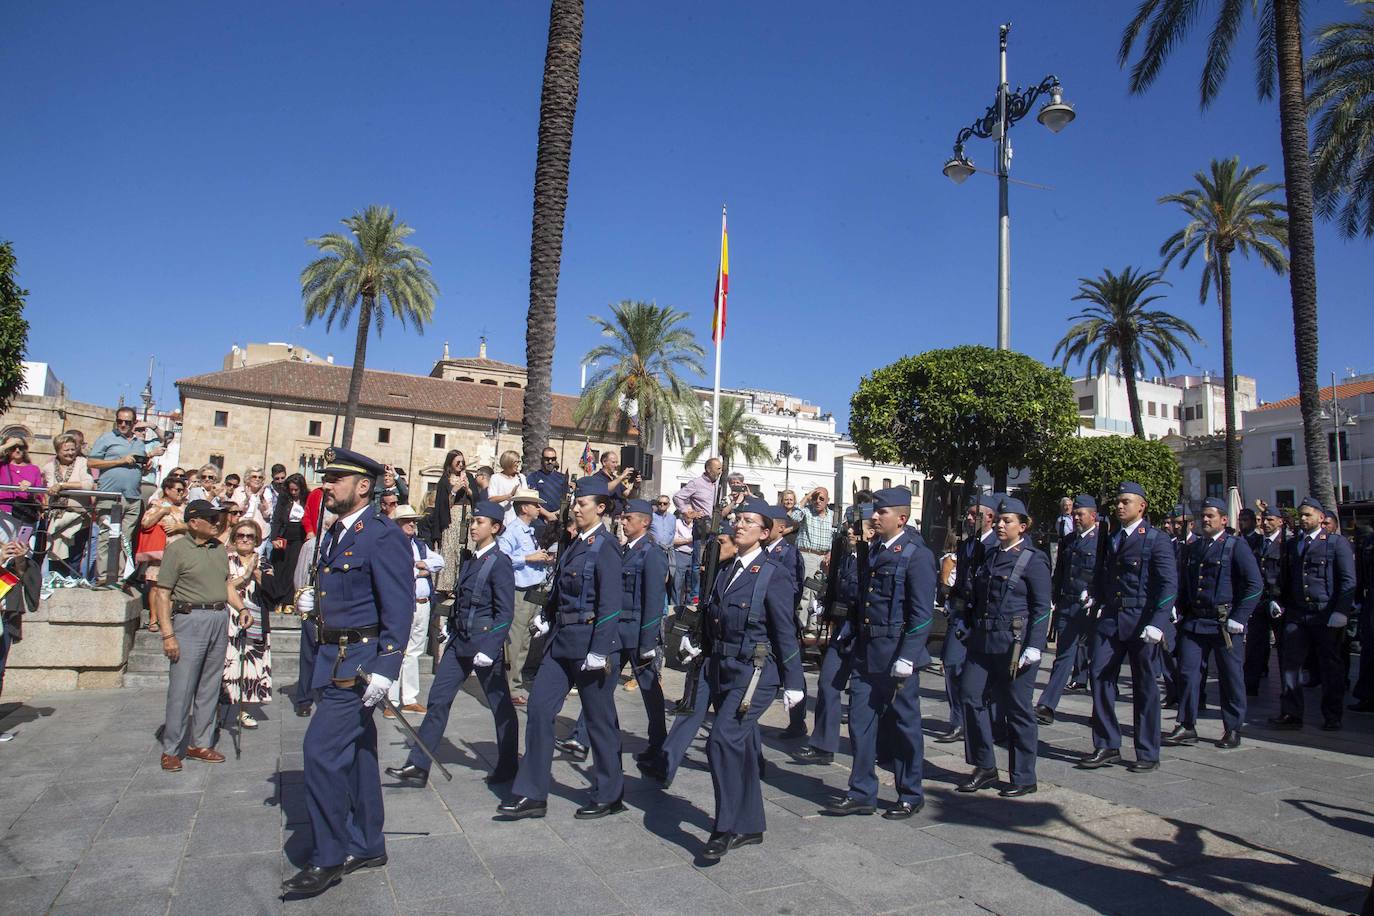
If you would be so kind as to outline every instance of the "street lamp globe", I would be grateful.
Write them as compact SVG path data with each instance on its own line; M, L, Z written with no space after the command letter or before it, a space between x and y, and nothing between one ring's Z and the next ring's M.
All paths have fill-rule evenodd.
M957 184L961 184L975 172L973 161L959 154L945 162L942 170L943 174Z
M1072 105L1064 101L1062 97L1062 87L1057 84L1051 88L1051 100L1042 106L1037 116L1038 121L1053 132L1058 133L1077 117Z

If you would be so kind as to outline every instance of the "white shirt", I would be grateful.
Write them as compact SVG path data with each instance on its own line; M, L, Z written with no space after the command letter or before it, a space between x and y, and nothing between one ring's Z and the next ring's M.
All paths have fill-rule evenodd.
M1123 540L1133 534L1143 521L1143 517L1130 524L1125 526L1121 530Z
M518 488L522 488L526 486L524 475L519 473L513 477L508 477L503 473L499 472L492 475L487 488L488 499L493 499L498 496L504 496L512 493ZM506 511L504 524L509 524L514 517L514 507L512 502L508 501L504 504Z
M1012 544L1005 546L1000 546L998 550L1005 551L1009 551L1015 548L1022 543L1023 537Z
M643 539L644 535L643 534L627 542L624 546L625 551L627 552L632 549Z
M303 502L299 501L293 501L289 510L289 521L296 522L302 521L305 515L305 507Z
M756 545L754 549L741 557L736 557L737 566L734 573L726 585L727 589L731 585L742 571L752 565L755 559L763 552L762 548Z
M339 537L342 538L343 534L359 520L364 513L370 508L370 504L365 503L363 506L354 512L340 519ZM331 538L325 545L328 550L332 550L336 546L336 542Z
M416 563L423 561L430 575L426 576L419 575L419 568L415 569L415 596L417 600L430 598L431 588L432 577L444 568L445 563L442 555L438 550L428 549L426 554L422 559L418 543L413 538L411 542L413 559ZM485 551L477 553L478 557Z
M882 543L883 549L890 549L897 539L899 539L904 532L899 531L898 534L887 540Z

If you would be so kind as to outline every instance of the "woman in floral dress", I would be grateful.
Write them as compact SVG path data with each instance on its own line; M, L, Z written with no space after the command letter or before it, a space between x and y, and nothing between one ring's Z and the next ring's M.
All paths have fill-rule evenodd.
M260 528L255 521L245 519L232 526L228 548L231 585L237 589L245 604L253 613L253 622L247 629L240 628L231 617L229 624L221 701L232 706L241 700L245 704L266 704L272 699L271 678L270 632L258 594L263 577L262 560L257 551L261 540ZM257 728L257 720L245 710L239 720L243 728Z

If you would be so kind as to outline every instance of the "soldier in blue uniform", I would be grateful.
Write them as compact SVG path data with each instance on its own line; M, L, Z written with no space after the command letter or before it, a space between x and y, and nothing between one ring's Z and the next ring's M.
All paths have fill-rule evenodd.
M936 560L918 533L905 525L910 515L911 493L905 486L877 490L873 504L874 539L869 551L868 568L860 571L859 594L853 617L842 626L853 631L855 643L849 726L853 761L847 794L827 805L827 813L838 815L875 813L878 793L876 770L880 728L889 730L883 742L891 757L898 799L883 815L886 819L906 819L920 811L924 803L922 783L924 753L919 690L919 670L930 662L927 643L933 618L936 587Z
M397 525L372 506L373 491L384 466L354 451L330 448L323 474L324 505L339 518L323 536L314 594L304 593L308 610L314 610L318 647L310 687L318 691L315 710L304 738L304 787L314 846L307 866L282 884L284 894L317 895L348 873L386 864L383 826L384 816L373 709L398 676L414 613L413 557L409 540Z
M1176 611L1160 626L1165 637L1157 647L1158 665L1164 685L1163 709L1178 709L1182 679L1179 673L1179 643L1176 630L1178 616ZM1178 580L1182 580L1186 563L1187 550L1198 540L1193 525L1194 520L1190 509L1185 504L1177 504L1174 509L1173 525L1174 529L1173 550L1176 562ZM1200 698L1201 707L1205 709L1205 698ZM1201 684L1207 682L1205 676Z
M761 843L765 822L760 776L761 744L757 721L783 687L783 704L788 709L804 701L804 680L797 638L792 586L782 568L763 557L761 540L772 524L764 501L748 496L736 510L732 539L736 549L735 559L721 569L710 595L704 597L704 639L709 658L706 669L711 707L716 715L706 749L715 795L714 826L701 857L716 860L735 847Z
M1129 658L1132 677L1136 760L1129 765L1131 772L1148 772L1158 768L1162 713L1157 685L1156 649L1176 601L1178 568L1168 536L1151 526L1145 516L1148 505L1143 488L1136 482L1122 482L1117 491L1116 516L1121 527L1110 536L1095 592L1101 610L1092 638L1091 684L1093 700L1092 728L1094 752L1078 762L1078 768L1092 769L1120 762L1121 733L1115 710L1121 665Z
M858 610L859 586L857 547L858 538L850 527L848 532L849 550L840 556L835 574L838 578L835 587L835 607L826 609L827 624L832 630L818 676L815 718L809 743L794 754L799 762L810 764L830 764L839 746L839 735L842 716L842 694L851 682L856 637L852 619ZM859 508L864 540L871 540L873 533L872 521L873 505L868 502Z
M1351 691L1356 701L1348 706L1350 710L1363 713L1374 712L1374 593L1370 579L1374 572L1374 537L1367 533L1360 540L1355 549L1356 571L1356 587L1355 604L1360 610L1358 625L1358 636L1361 648L1357 679Z
M1353 551L1345 537L1323 530L1323 508L1315 498L1307 497L1299 506L1299 533L1289 540L1286 561L1283 608L1283 643L1280 659L1282 683L1280 716L1268 720L1271 727L1297 730L1303 725L1304 697L1300 674L1310 646L1316 647L1321 678L1323 729L1332 731L1341 729L1347 675L1341 664L1341 639L1351 611L1356 584Z
M474 671L495 719L498 759L486 782L494 785L511 781L516 774L518 751L518 723L503 665L508 629L514 619L514 576L511 560L497 548L496 538L503 524L505 508L485 500L474 507L470 529L475 555L462 566L453 599L446 614L449 638L427 699L427 712L417 732L427 747L437 748L448 721L452 704L464 682ZM417 748L413 748L404 766L386 769L387 774L411 785L425 786L429 775L428 758Z
M572 513L579 535L560 554L549 603L531 625L531 631L545 637L545 652L527 702L526 747L512 789L515 797L497 807L499 816L507 820L545 816L554 749L554 723L570 689L576 686L586 719L592 758L592 801L575 812L577 819L597 818L624 811L620 736L614 704L614 692L618 679L609 667L621 649L619 619L623 608L622 553L605 526L605 517L612 503L605 475L588 475L578 479Z
M1055 711L1080 654L1090 635L1096 601L1093 593L1105 536L1099 534L1097 503L1091 495L1081 494L1073 498L1072 509L1075 530L1061 540L1053 577L1053 590L1055 601L1056 652L1049 679L1042 691L1035 711L1038 724L1053 725Z
M1206 666L1209 655L1217 657L1224 736L1214 744L1223 750L1238 747L1247 706L1243 682L1244 633L1264 588L1253 552L1242 537L1228 533L1227 503L1214 497L1203 502L1202 524L1203 536L1194 540L1188 549L1178 597L1181 620L1178 629L1181 684L1181 700L1176 727L1161 740L1165 746L1195 745L1198 699L1205 685Z
M1283 583L1287 536L1284 517L1278 509L1265 508L1260 521L1260 539L1252 544L1263 583L1263 590L1257 607L1247 625L1244 672L1247 698L1258 696L1260 680L1268 675L1271 646L1271 634L1281 656Z
M970 794L998 781L990 705L994 703L1005 717L1009 738L1009 786L999 791L1002 797L1017 797L1037 791L1035 764L1038 747L1038 727L1032 699L1040 658L1047 640L1051 610L1052 575L1048 556L1025 537L1031 521L1025 505L1018 499L1006 497L1000 501L996 526L997 547L987 552L974 578L974 605L954 625L966 634L968 653L961 682L966 728L966 761L975 767L969 778L956 789Z
M800 552L794 545L785 539L787 527L793 523L782 505L768 505L768 514L773 524L765 536L764 547L766 558L778 565L786 574L793 587L793 600L794 616L797 621L797 637L800 644L802 624L798 611L806 576L805 565ZM806 702L804 701L789 708L789 726L778 736L786 739L807 737Z
M981 495L970 505L965 518L966 536L959 544L956 560L956 579L947 601L947 612L952 620L966 612L973 604L973 578L987 551L995 548L996 538L993 528L998 501L997 494L986 493ZM942 659L949 713L949 731L934 738L937 743L963 742L965 733L964 712L961 696L960 678L967 654L966 644L955 634L955 628L951 625L943 642Z

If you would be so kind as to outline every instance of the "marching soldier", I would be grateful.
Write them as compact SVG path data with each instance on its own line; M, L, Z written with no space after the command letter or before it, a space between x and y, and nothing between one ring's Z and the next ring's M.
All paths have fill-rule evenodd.
M619 622L623 592L621 551L605 527L606 516L612 504L604 474L578 478L572 512L578 535L560 554L550 601L531 625L531 631L545 637L545 653L528 699L525 750L513 786L514 798L498 806L498 815L505 820L545 816L554 748L554 722L571 688L576 687L586 719L592 758L592 801L574 812L578 819L593 819L624 811L620 736L613 699L618 679L608 668L621 648Z
M971 503L965 518L966 537L960 542L956 559L956 578L947 603L951 620L965 613L973 602L973 578L987 551L995 548L996 538L993 528L998 500L996 494L984 493ZM954 743L964 741L965 727L961 695L960 678L967 652L964 642L955 635L955 628L951 625L942 646L942 661L949 707L949 731L935 738L936 743Z
M799 607L806 574L804 561L799 550L785 539L786 526L792 524L786 509L780 505L768 505L768 513L773 524L765 536L764 547L766 557L781 567L793 589L794 617L797 617L797 633L799 644L802 630ZM806 718L806 701L802 701L789 709L789 725L778 737L785 738L807 737Z
M992 730L992 703L1004 714L1009 734L1009 786L998 793L1003 797L1018 797L1036 792L1035 760L1038 749L1038 725L1032 705L1035 677L1048 633L1051 605L1052 577L1048 557L1024 537L1031 521L1022 501L1007 496L1000 501L996 526L997 547L987 553L974 578L975 603L966 617L955 625L967 632L968 655L961 682L966 730L966 760L976 768L956 790L972 794L998 780Z
M1356 702L1346 707L1353 711L1365 713L1374 712L1374 594L1372 594L1370 578L1374 573L1374 536L1367 535L1360 539L1355 552L1356 564L1356 588L1355 605L1360 609L1358 633L1361 649L1357 680L1352 689Z
M411 544L398 526L372 506L373 491L384 466L354 451L328 448L322 483L325 507L337 517L322 541L315 591L303 590L297 604L306 615L313 611L318 645L310 688L318 691L314 712L304 738L304 786L314 845L308 865L282 885L286 894L316 895L353 871L387 864L383 833L384 811L377 757L377 732L372 713L398 675L415 608Z
M1163 709L1178 709L1182 679L1179 670L1179 643L1176 630L1177 618L1176 612L1165 620L1161 627L1164 637L1157 649L1158 659L1158 669L1161 673L1164 686ZM1182 580L1188 551L1197 539L1193 524L1194 520L1190 509L1185 504L1177 504L1174 509L1174 533L1173 550L1176 563L1178 580ZM1201 707L1205 709L1205 697L1199 700Z
M513 780L517 769L518 743L518 723L502 661L509 629L514 617L514 577L511 560L497 548L496 538L503 525L504 508L485 500L474 506L470 529L475 555L463 564L446 617L449 637L427 700L427 712L417 732L426 747L435 748L444 734L452 705L465 680L475 672L495 719L498 755L496 766L486 778L487 784L501 784ZM415 747L402 767L387 768L386 774L411 785L424 786L430 773L424 753Z
M1253 553L1241 536L1229 534L1226 502L1210 497L1203 502L1202 525L1204 537L1195 539L1187 550L1185 571L1180 583L1178 603L1182 618L1178 627L1181 697L1176 727L1161 740L1165 746L1195 745L1198 699L1203 688L1208 656L1217 657L1224 735L1215 745L1223 750L1238 747L1246 710L1246 699L1243 687L1243 657L1246 626L1263 590L1259 569Z
M1281 657L1282 651L1282 611L1285 552L1287 536L1283 514L1277 509L1265 508L1260 521L1261 537L1256 546L1255 553L1264 587L1258 605L1248 623L1245 644L1245 664L1244 669L1247 697L1258 696L1260 679L1267 677L1271 650L1271 634Z
M873 504L874 543L869 552L868 569L860 571L860 598L854 616L842 626L854 632L854 673L851 684L850 734L854 760L847 793L826 807L834 815L871 814L876 810L878 787L876 767L880 728L892 728L884 743L891 754L898 798L882 815L888 819L907 819L924 807L922 779L924 753L919 690L919 670L931 661L926 645L933 617L936 588L936 560L918 533L905 527L910 514L911 494L905 486L877 490Z
M1055 601L1056 653L1049 678L1035 711L1038 724L1053 725L1055 711L1090 633L1096 604L1094 589L1104 535L1099 536L1097 504L1092 495L1080 494L1072 499L1072 518L1075 530L1061 541L1053 578Z
M1177 589L1177 563L1167 535L1151 526L1144 516L1148 505L1143 488L1136 482L1122 482L1117 491L1116 515L1121 526L1109 539L1095 594L1103 607L1092 637L1091 687L1093 699L1092 727L1094 751L1076 765L1082 769L1092 769L1120 762L1121 733L1115 710L1121 664L1129 658L1132 673L1136 760L1128 766L1132 772L1148 772L1158 768L1161 725L1160 698L1156 683L1157 647L1174 606Z
M1341 639L1352 605L1355 588L1354 558L1349 542L1341 535L1323 530L1323 508L1315 498L1307 497L1299 506L1299 533L1289 541L1287 549L1283 609L1283 644L1280 660L1282 683L1280 716L1268 720L1273 728L1300 729L1303 723L1304 697L1300 674L1310 646L1317 647L1322 693L1323 730L1333 731L1341 729L1346 679L1341 657Z
M772 523L766 502L747 496L736 510L732 539L736 548L736 558L722 569L709 596L704 596L704 623L710 703L716 715L706 749L716 800L713 831L701 857L716 861L733 848L761 843L765 822L760 775L760 740L758 720L782 687L784 707L789 709L804 700L802 665L797 641L792 586L783 570L762 555L761 539Z

